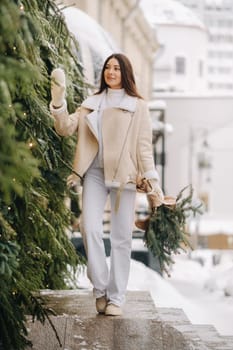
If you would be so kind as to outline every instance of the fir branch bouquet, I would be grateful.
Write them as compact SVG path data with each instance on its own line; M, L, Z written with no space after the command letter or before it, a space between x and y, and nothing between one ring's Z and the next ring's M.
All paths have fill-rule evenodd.
M187 219L199 213L200 215L202 212L201 208L202 204L194 205L192 200L193 194L193 189L190 185L182 189L176 198L169 197L165 197L164 203L160 206L153 209L149 217L143 222L136 222L136 226L142 229L145 229L144 240L146 245L150 250L154 256L158 258L158 259L162 273L164 270L169 276L168 269L169 265L173 263L172 255L179 253L180 249L185 251L187 247L192 248L188 239L189 234L187 231ZM188 191L188 194L184 194Z

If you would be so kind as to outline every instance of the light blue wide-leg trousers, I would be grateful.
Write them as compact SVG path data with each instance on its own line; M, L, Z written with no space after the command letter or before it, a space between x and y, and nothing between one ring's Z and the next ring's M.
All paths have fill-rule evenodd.
M127 286L129 276L132 240L132 234L134 219L136 190L125 189L121 192L119 208L115 210L118 189L106 187L104 180L103 169L95 168L90 168L85 176L83 187L82 202L82 233L88 261L87 264L87 274L94 287L93 291L96 298L106 295L109 302L119 306L124 302ZM110 196L111 210L110 221L111 219L110 240L111 244L110 269L108 268L103 239L103 217L106 203L108 196Z

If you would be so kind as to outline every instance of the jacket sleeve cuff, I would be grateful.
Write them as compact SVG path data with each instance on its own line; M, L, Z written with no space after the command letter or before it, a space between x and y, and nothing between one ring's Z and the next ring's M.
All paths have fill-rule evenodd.
M153 169L155 170L151 170L146 172L142 174L142 178L143 177L147 179L155 179L159 181L160 179L159 172L158 174L157 170Z
M52 100L50 103L49 108L51 113L55 116L60 114L66 111L67 109L67 104L65 100L64 101L61 107L57 108L54 108L52 104Z

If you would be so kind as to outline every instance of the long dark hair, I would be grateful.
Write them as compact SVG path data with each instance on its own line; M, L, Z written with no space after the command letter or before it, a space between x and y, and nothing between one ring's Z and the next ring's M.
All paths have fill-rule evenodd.
M112 53L105 61L102 70L101 74L100 83L100 87L98 91L94 94L99 94L103 91L108 88L108 86L105 81L104 77L104 73L106 66L108 62L111 58L114 58L119 62L121 73L122 88L124 88L126 93L131 96L137 97L142 99L143 97L138 93L135 81L135 79L132 66L130 61L129 60L124 54L120 53Z

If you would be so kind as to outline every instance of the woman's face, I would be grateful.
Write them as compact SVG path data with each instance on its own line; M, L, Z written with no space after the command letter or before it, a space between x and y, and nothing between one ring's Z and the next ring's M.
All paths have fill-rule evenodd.
M107 63L105 67L104 74L105 83L111 88L114 89L118 89L122 88L121 71L119 63L117 59L115 58L111 58Z

